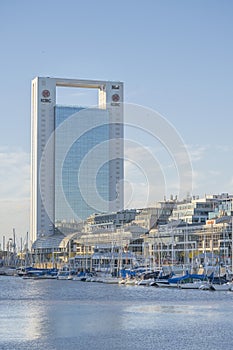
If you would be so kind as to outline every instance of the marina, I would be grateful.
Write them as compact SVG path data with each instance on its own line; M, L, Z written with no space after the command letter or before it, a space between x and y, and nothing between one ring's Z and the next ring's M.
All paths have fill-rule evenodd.
M166 288L174 288L190 290L195 289L217 291L233 291L232 273L230 272L224 275L218 275L213 272L211 274L197 273L192 273L181 267L178 269L179 273L173 273L173 267L169 267L171 272L167 274L168 266L164 266L162 269L153 271L143 266L132 269L123 269L119 271L119 275L115 275L107 270L105 271L78 271L71 268L70 266L64 265L61 269L51 268L52 269L47 269L31 267L10 269L8 268L1 268L1 272L0 276L12 277L16 278L38 280L68 280L78 282L93 282L107 284L116 284L120 286L132 286Z

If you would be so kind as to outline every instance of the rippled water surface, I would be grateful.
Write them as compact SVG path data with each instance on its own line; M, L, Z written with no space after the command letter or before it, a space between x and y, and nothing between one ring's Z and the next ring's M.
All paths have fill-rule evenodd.
M73 281L51 280L24 280L20 278L2 276L0 280L0 350L42 349L46 350L59 349L101 350L130 349L175 349L200 350L209 349L213 350L218 349L233 350L233 292L216 292L193 290L184 290L148 287L123 286Z

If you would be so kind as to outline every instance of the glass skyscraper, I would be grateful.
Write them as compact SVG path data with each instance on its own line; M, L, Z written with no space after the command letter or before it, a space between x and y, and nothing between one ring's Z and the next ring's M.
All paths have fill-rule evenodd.
M118 82L40 77L36 77L32 82L31 165L31 194L30 235L32 243L39 237L52 234L58 221L84 220L93 213L106 213L119 211L124 208L124 193L123 189L124 169L123 164L124 160L123 133L123 82ZM56 104L56 91L58 87L92 88L97 89L99 94L99 102L97 108L83 108L75 106L60 106Z
M101 143L109 140L109 134L108 115L107 111L95 109L95 113L98 114L101 125L88 130L70 145L70 147L67 151L63 164L62 169L60 169L61 160L59 158L62 152L60 152L64 144L60 140L66 141L65 144L69 143L70 133L66 128L61 128L58 142L55 136L55 222L64 220L69 221L74 219L79 220L85 220L87 217L95 212L99 212L98 205L94 207L88 204L86 200L82 197L83 192L86 199L92 194L88 185L88 174L92 172L91 163L85 170L85 178L79 180L79 172L83 159L90 151ZM109 201L109 162L105 162L100 168L97 174L96 181L96 188L99 194L105 201ZM55 134L58 127L70 117L79 119L79 114L82 114L83 109L79 107L55 106ZM106 142L104 150L105 154L101 153L96 161L101 165L108 156L109 149ZM57 185L56 177L61 170L62 186ZM91 113L86 113L85 117L88 124L91 124L92 115L87 115ZM68 205L66 207L60 192L62 190ZM80 189L82 189L82 194Z

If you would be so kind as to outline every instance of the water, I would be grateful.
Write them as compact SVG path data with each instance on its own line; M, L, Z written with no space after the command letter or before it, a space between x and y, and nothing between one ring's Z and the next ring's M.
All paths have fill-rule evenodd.
M56 280L24 280L20 278L2 276L0 280L0 350L22 350L26 349L61 350L66 349L97 350L174 349L201 350L216 349L233 350L233 292L216 292L193 290L183 290L147 287L124 286Z

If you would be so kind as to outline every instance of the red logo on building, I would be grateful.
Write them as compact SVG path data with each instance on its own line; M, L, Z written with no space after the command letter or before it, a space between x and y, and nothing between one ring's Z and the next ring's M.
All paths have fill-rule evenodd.
M42 91L42 95L44 98L48 98L50 95L50 94L49 90L44 90Z
M120 96L118 94L114 94L113 96L112 94L112 101L114 102L118 102L120 100Z

